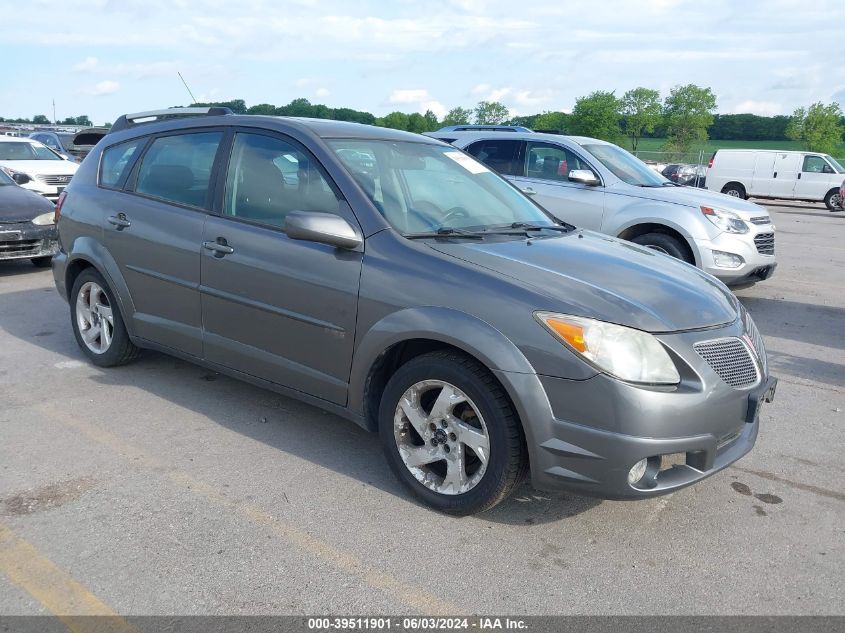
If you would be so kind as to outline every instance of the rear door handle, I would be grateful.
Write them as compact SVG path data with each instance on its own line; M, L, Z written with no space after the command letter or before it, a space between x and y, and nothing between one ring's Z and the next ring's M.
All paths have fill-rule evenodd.
M225 238L220 237L215 241L204 241L202 245L205 249L213 252L215 257L223 257L226 255L234 253L234 249L228 245Z
M525 187L527 188L520 188L520 191L524 194L529 196L533 196L537 193L534 189L530 187Z
M131 226L131 223L127 217L124 213L118 213L117 215L108 217L107 220L108 222L117 228L117 230L122 230Z

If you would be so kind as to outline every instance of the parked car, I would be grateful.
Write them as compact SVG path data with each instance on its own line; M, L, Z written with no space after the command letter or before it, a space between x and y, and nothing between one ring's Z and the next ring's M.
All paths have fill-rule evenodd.
M704 188L706 180L706 168L702 165L684 164L674 163L666 166L660 173L669 180L680 185Z
M17 185L4 171L0 171L0 261L23 259L29 259L37 267L49 267L53 254L58 250L57 239L57 232L54 219L55 213L55 206L42 196Z
M845 210L845 181L844 179L840 187L838 198L835 195L831 202L834 208L830 211L839 210Z
M776 199L788 199L815 202L824 202L829 210L835 210L835 200L845 169L834 159L827 154L793 151L755 150L721 150L716 151L711 159L707 173L707 187L712 190L743 199L750 197Z
M29 137L42 143L67 160L80 163L90 151L108 132L107 128L90 127L76 132L39 131L30 134Z
M527 133L451 133L452 143L503 175L522 191L558 218L582 228L594 230L637 243L695 265L725 282L734 285L753 283L770 277L775 270L774 229L767 210L755 204L699 189L679 187L618 146L593 138Z
M140 347L156 349L303 400L346 417L379 435L390 467L405 486L426 503L446 513L465 514L488 509L507 497L529 469L535 486L610 498L643 499L687 486L729 465L751 450L757 436L759 404L773 396L776 380L769 376L765 348L750 316L722 283L691 266L634 244L582 230L558 221L477 160L437 140L395 130L346 122L223 114L226 109L199 109L122 116L84 164L57 205L61 249L52 268L59 293L70 302L70 323L80 348L95 365L107 367L134 360ZM299 167L296 184L289 182L278 163L284 156L294 157Z
M77 164L66 160L41 143L30 138L0 137L0 168L20 186L40 194L50 200L55 201L68 184L78 168Z

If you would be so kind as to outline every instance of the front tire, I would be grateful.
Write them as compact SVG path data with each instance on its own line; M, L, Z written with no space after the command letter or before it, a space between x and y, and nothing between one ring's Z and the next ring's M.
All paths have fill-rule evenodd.
M824 199L824 202L829 211L833 212L842 211L845 206L843 206L844 201L839 189L833 189L827 193Z
M691 264L695 263L688 249L677 239L670 235L663 233L652 232L635 237L630 241L671 256Z
M732 197L736 197L742 199L747 199L747 193L743 185L736 183L728 183L722 188L721 193L728 195Z
M399 368L389 381L382 396L379 412L379 435L391 470L408 490L428 505L441 512L461 516L488 510L506 498L525 476L528 461L523 432L516 413L504 389L485 367L467 355L445 350L418 356Z
M70 313L73 331L79 346L92 363L101 367L110 367L125 364L135 359L140 351L130 340L117 302L112 291L101 275L93 269L87 269L78 276L73 285L70 297Z

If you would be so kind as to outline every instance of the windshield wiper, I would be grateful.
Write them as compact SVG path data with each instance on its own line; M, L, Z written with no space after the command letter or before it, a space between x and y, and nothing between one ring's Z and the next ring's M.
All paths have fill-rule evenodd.
M520 222L516 222L509 224L510 228L518 228L527 231L536 230L534 231L545 230L550 230L562 232L567 232L575 230L575 226L562 221L560 224L542 225Z
M472 239L484 239L483 231L471 231L449 227L440 227L434 231L406 234L403 236L409 239L431 238L444 237L462 237Z

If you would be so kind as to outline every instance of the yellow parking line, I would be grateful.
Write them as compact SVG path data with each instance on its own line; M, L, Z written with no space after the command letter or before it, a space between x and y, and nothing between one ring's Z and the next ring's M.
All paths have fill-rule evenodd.
M251 522L270 528L284 540L349 574L357 576L370 587L381 590L426 615L466 615L460 608L371 566L353 555L345 553L332 545L276 517L253 504L231 500L213 486L196 478L186 472L170 468L168 464L125 442L112 433L54 407L48 403L39 403L33 407L60 424L73 428L92 440L129 459L132 463L161 471L175 483L188 488L195 495L223 506Z
M89 633L93 631L136 632L135 628L122 619L109 607L67 573L41 554L34 546L17 536L7 527L0 523L0 570L14 583L29 593L49 611L54 614L74 633ZM82 618L78 616L111 616L94 620Z

